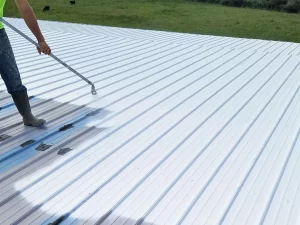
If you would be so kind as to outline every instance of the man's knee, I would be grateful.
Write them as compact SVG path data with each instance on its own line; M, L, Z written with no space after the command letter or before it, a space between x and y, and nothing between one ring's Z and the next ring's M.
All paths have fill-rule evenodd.
M23 85L16 85L18 86L7 87L7 90L9 94L19 93L22 92L26 92L27 90L27 88Z

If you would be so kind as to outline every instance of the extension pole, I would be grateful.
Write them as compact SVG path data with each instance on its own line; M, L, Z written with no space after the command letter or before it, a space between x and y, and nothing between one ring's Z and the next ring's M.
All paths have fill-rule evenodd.
M94 95L98 94L97 93L94 84L78 72L74 69L61 60L57 57L51 53L50 56L65 67L81 78L81 79L85 81L90 85L91 85L91 93ZM0 18L0 22L1 21L6 25L17 33L19 34L27 40L33 44L38 48L41 47L36 42L26 35L12 25L8 22L2 18Z

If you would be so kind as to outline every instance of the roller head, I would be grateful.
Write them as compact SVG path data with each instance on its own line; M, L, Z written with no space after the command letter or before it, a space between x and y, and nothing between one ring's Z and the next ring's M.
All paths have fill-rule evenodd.
M92 95L96 95L97 93L94 85L92 85L91 90Z

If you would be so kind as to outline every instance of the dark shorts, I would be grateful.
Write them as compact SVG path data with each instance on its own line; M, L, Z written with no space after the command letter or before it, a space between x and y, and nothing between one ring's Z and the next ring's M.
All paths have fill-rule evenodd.
M22 92L26 91L26 87L22 85L20 74L17 66L13 51L7 35L4 29L0 29L0 72L2 79L3 79L7 89L8 93Z

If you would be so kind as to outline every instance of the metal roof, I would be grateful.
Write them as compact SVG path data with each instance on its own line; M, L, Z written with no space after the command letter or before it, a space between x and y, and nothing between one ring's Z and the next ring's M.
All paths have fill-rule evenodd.
M300 141L299 137L300 119L300 75L300 44L293 43L131 29L41 21L40 25L54 53L96 84L99 96L92 96L88 85L49 57L37 55L34 47L17 34L7 29L25 85L29 91L33 112L48 121L46 127L38 129L24 127L10 97L6 94L4 84L0 80L0 135L9 135L7 139L0 143L0 224L47 224L65 216L61 224L104 224L203 225L224 224L228 225L257 224L295 225L300 224ZM30 33L21 19L6 19L26 33Z

